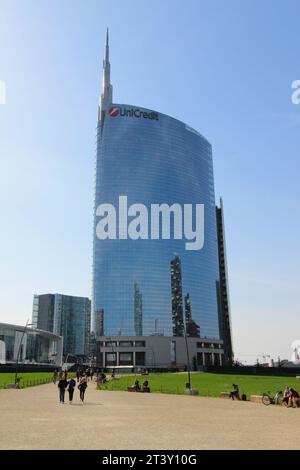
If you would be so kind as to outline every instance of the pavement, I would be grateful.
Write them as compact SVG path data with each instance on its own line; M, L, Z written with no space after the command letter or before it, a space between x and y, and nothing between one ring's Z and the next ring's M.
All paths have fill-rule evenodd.
M73 404L58 404L58 387L50 384L19 390L0 390L0 449L50 449L67 450L71 449L88 450L128 450L145 449L157 450L234 449L299 449L300 409L291 409L272 405L267 407L261 404L234 401L223 399L161 394L143 394L123 392L97 391L95 383L89 383L84 405L80 404L78 391L76 388Z

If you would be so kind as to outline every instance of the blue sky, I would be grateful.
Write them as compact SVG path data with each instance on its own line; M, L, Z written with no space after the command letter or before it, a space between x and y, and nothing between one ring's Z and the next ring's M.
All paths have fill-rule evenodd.
M96 121L101 75L105 29L110 27L112 77L115 101L139 105L160 111L185 121L203 134L213 145L216 197L222 196L224 201L235 356L248 362L256 360L258 354L266 353L273 356L290 357L290 342L300 337L300 302L299 298L300 258L298 245L300 236L299 159L300 133L300 107L291 103L291 82L300 78L299 57L299 2L291 0L185 0L85 0L0 0L0 79L6 82L6 105L0 105L0 196L1 224L0 239L1 261L0 277L1 293L0 321L24 323L31 314L33 293L57 292L89 296L91 291L92 241L92 218Z

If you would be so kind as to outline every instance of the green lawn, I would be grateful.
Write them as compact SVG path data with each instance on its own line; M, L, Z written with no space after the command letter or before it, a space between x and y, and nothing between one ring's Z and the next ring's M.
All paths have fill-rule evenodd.
M192 388L197 388L200 392L200 396L208 396L217 397L222 392L231 391L233 382L239 385L240 393L245 393L248 397L253 394L261 394L269 391L274 394L279 390L283 390L287 384L300 392L300 381L292 377L279 377L240 375L219 374L194 372L191 375L191 384ZM101 385L101 390L127 390L128 386L133 385L136 377L141 383L148 379L151 392L183 394L185 390L185 385L187 381L187 373L159 373L157 374L150 374L147 376L135 375L122 377L119 380L111 381L104 385Z
M21 387L25 387L43 384L44 383L51 382L53 374L52 372L43 372L23 373L21 372L17 375L22 378L20 383ZM5 388L5 384L14 383L15 379L15 373L0 373L0 388Z

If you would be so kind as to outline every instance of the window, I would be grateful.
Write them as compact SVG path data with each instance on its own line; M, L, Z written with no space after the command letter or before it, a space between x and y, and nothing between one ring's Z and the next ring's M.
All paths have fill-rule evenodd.
M135 362L137 366L144 366L145 364L145 352L136 352L135 358Z
M145 347L145 341L135 341L135 346L138 347Z
M120 341L119 344L120 347L133 347L133 341Z
M106 353L106 365L116 365L116 360L117 358L116 353Z
M198 351L197 356L197 365L199 366L203 366L203 355L200 351L200 354Z
M123 352L119 353L119 365L133 365L133 353L131 352Z

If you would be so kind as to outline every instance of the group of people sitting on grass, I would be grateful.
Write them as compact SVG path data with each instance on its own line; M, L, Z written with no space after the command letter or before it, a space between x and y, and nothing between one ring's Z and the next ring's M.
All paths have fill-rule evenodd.
M283 394L282 406L283 405L284 405L288 407L295 407L295 408L300 406L300 396L298 392L292 388L287 386L286 387ZM246 400L246 395L242 395L242 397L240 397L239 390L239 388L237 384L232 384L233 390L229 393L229 397L233 400L238 400L243 399L241 400Z
M300 403L300 396L298 392L292 388L287 386L286 385L283 396L282 404L288 407L299 407Z
M148 380L145 380L141 386L138 380L135 380L134 385L130 388L133 388L131 389L137 392L150 392L150 389Z

